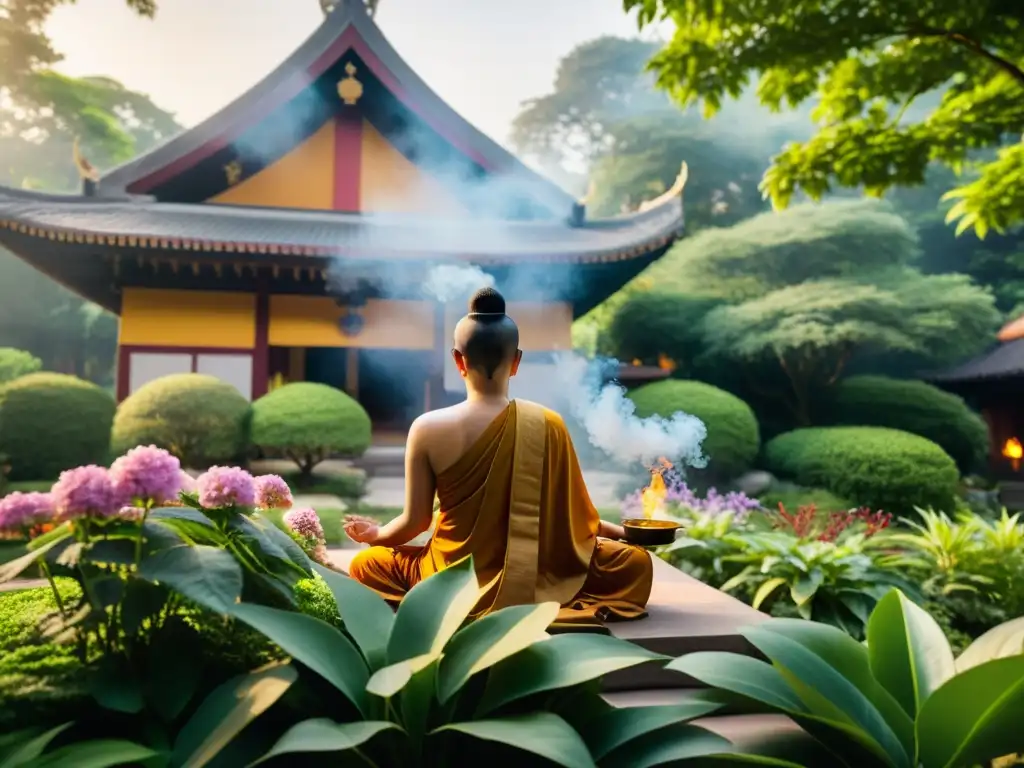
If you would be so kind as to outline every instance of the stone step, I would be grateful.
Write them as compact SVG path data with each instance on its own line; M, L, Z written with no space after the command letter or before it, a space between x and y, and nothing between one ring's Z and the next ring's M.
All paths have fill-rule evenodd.
M756 656L756 651L739 633L740 628L758 623L768 617L743 603L681 572L659 558L654 558L655 576L647 618L637 621L610 623L608 627L613 636L632 642L654 652L673 657L701 651L726 651ZM636 667L606 676L604 683L605 691L612 692L699 688L703 684L680 673L667 671L658 663ZM342 570L346 570L356 550L331 550L332 561Z

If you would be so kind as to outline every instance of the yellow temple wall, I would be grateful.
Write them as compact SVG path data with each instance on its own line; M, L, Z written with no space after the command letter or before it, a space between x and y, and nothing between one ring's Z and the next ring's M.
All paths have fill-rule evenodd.
M270 296L268 342L272 346L297 347L336 347L427 350L434 348L434 310L430 302L389 300L369 300L360 313L365 320L361 332L349 337L338 328L343 311L332 298L289 295Z
M359 195L361 211L369 213L413 213L443 215L464 215L468 211L444 185L411 162L369 123L364 121L362 131L361 173Z
M335 120L326 122L315 134L274 163L211 199L211 203L321 210L333 210L334 201L335 143Z
M256 336L256 296L251 293L123 288L119 333L119 343L123 346L250 349L254 347Z

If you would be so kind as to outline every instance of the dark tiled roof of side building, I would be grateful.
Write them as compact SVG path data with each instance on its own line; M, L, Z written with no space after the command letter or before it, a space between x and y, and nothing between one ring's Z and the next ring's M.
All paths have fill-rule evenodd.
M927 377L936 384L947 384L975 382L1024 376L1024 338L1019 338L1014 340L1003 342L986 353L950 370Z

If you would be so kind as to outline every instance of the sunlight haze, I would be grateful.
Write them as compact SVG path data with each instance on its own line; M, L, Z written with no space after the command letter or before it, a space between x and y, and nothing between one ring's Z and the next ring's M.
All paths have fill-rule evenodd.
M73 76L102 75L113 77L132 90L148 93L158 105L175 113L182 124L191 126L213 114L270 72L311 34L323 18L317 0L162 0L156 20L141 19L128 10L124 0L79 0L78 5L58 7L47 28L56 49L67 56L58 69ZM523 101L549 92L559 59L580 43L603 35L636 36L636 22L624 14L619 0L522 0L516 3L495 3L478 0L382 0L376 20L393 46L436 92L467 119L497 141L507 143L510 124Z

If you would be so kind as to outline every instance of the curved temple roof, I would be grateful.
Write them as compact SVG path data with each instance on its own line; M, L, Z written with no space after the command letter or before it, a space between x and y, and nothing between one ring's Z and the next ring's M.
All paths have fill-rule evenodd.
M358 55L385 87L435 131L484 170L515 181L536 200L554 211L568 211L575 200L556 185L528 168L517 158L477 129L456 112L421 79L394 49L368 14L363 0L340 0L310 37L281 65L239 98L202 123L149 152L105 174L99 181L100 194L148 193L181 167L196 163L235 140L248 127L262 120L300 94L350 51Z
M469 261L482 264L513 265L526 261L587 263L630 259L667 246L682 233L683 213L681 196L674 196L645 211L601 220L583 221L574 226L559 220L510 221L482 219L448 219L400 214L358 214L220 205L159 203L146 198L115 198L53 195L0 187L0 244L6 231L51 241L146 249L277 254L296 256L338 256L354 259L378 259Z

